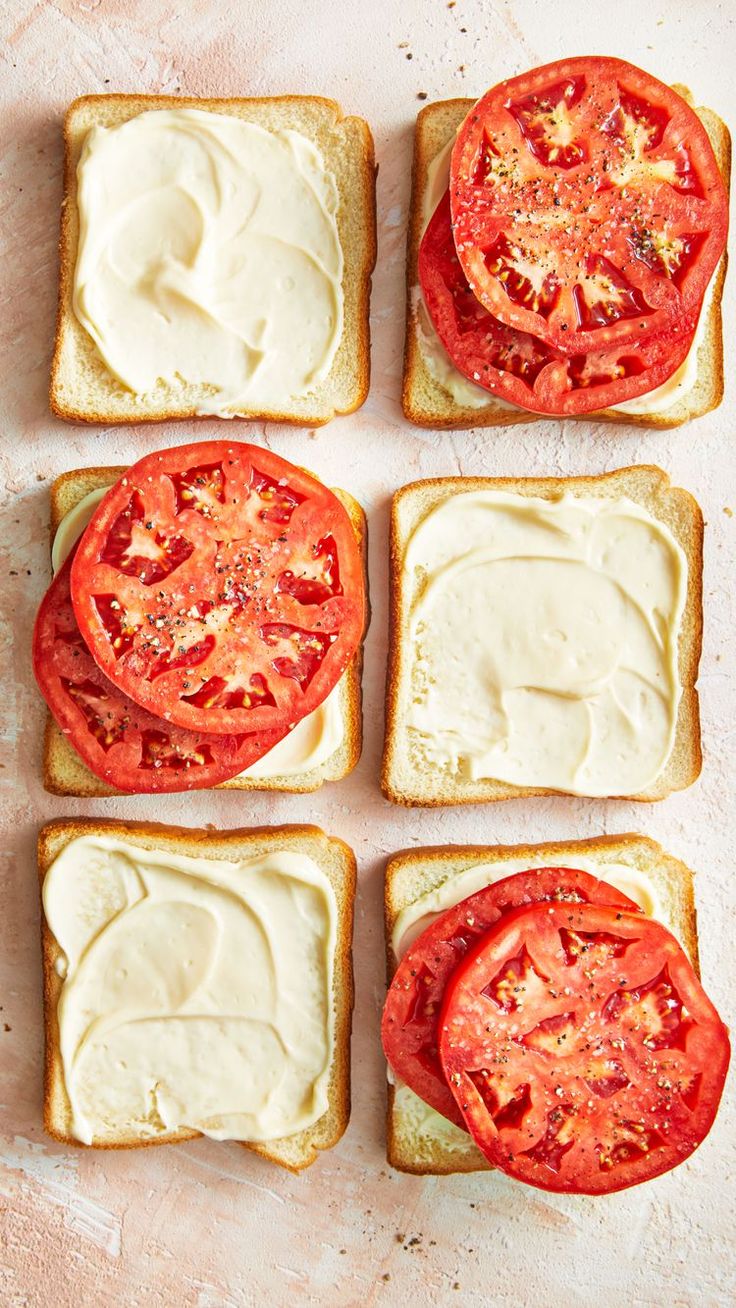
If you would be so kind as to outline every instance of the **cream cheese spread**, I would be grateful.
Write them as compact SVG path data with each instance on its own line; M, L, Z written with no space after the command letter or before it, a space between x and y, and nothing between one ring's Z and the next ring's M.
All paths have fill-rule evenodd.
M500 399L467 379L455 366L436 333L418 285L411 292L419 348L426 366L431 375L448 393L457 404L470 408L482 408L491 402L494 408L514 409L518 407ZM680 367L658 387L633 399L611 407L618 413L644 415L663 413L692 392L698 380L698 354L705 337L714 282L712 278L705 293L698 323L690 350ZM429 164L422 205L422 234L449 185L450 158L455 140L453 136Z
M341 748L345 738L345 720L343 710L343 687L341 679L319 707L298 722L288 735L247 769L239 776L261 780L285 777L299 777L323 765ZM58 571L88 524L108 488L104 487L87 493L62 519L55 534L52 546L52 566L54 573Z
M408 905L398 916L392 932L391 943L394 954L398 960L410 945L440 914L500 879L531 868L555 865L554 851L521 858L506 859L497 863L472 865ZM426 1103L407 1086L395 1078L389 1066L388 1079L394 1086L393 1112L402 1132L411 1135L418 1156L431 1157L433 1148L440 1147L447 1152L465 1152L469 1146L469 1135ZM638 869L622 863L605 863L575 856L559 860L563 864L588 873L609 883L633 899L647 916L661 917L662 909L656 889L649 878Z
M397 691L413 762L422 769L458 782L482 779L590 796L641 794L663 772L673 745L681 689L678 673L678 639L687 586L686 556L666 526L629 499L575 497L569 493L550 501L490 489L450 495L428 512L409 538L402 566L407 608L406 667Z
M339 201L336 184L316 146L296 131L272 130L223 114L185 108L147 111L118 126L90 130L78 165L79 242L73 289L73 311L120 385L142 398L159 385L204 387L199 412L226 416L260 407L279 413L286 401L308 394L329 373L343 330L343 256L336 220Z
M277 851L238 862L188 857L165 849L148 849L104 836L82 836L70 842L51 865L42 888L45 917L61 952L56 969L62 980L58 1004L59 1048L74 1137L89 1145L132 1136L142 1140L188 1128L217 1139L267 1141L296 1133L315 1123L327 1110L334 1037L333 981L337 910L332 884L313 860L299 852Z

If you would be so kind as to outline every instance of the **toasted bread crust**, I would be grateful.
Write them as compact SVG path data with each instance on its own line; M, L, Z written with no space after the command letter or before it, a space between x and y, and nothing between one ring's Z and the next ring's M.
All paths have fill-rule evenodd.
M297 1173L313 1163L321 1151L334 1147L346 1129L350 1114L350 1043L354 997L352 958L352 933L357 872L354 853L346 843L311 825L289 825L218 831L110 819L62 818L45 825L38 834L39 885L41 892L48 869L64 847L79 836L100 835L117 838L147 848L185 847L183 851L196 857L230 857L284 847L305 848L319 863L320 854L335 891L338 905L333 999L335 1008L335 1044L329 1089L329 1109L323 1118L297 1135L263 1143L240 1142L243 1147ZM60 951L42 913L41 922L45 1048L44 1057L44 1129L57 1141L80 1148L127 1149L178 1143L201 1136L199 1131L183 1130L159 1139L132 1140L86 1146L69 1133L65 1121L68 1109L59 1050L57 1007L62 981L54 967ZM338 861L339 870L336 874L323 859L327 852Z
M343 743L330 759L300 775L268 778L236 777L220 784L216 789L257 790L275 790L287 793L314 793L324 782L341 780L353 770L359 760L362 749L362 676L363 652L362 644L342 677L341 708L345 731ZM42 765L44 790L52 794L64 797L105 797L124 793L101 780L87 768L66 736L48 712L45 726ZM88 492L110 486L126 471L126 467L119 465L70 470L56 478L51 487L50 539L51 544L63 518ZM368 594L367 555L367 523L362 507L346 492L335 488L334 492L349 514L361 551L366 598ZM366 631L370 620L370 603L367 607Z
M386 728L380 788L389 801L405 806L438 807L470 803L485 803L520 797L527 798L564 793L545 788L515 786L490 779L444 787L442 793L428 793L422 782L412 794L396 780L398 743L404 737L399 704L399 684L403 673L402 656L406 645L407 601L402 580L403 558L406 542L398 514L403 501L415 494L429 491L434 504L454 494L485 489L505 490L517 494L552 499L563 489L594 496L623 494L641 504L669 527L685 554L688 566L687 594L678 644L678 672L682 689L673 748L665 768L645 792L609 798L648 802L663 799L676 790L687 788L697 780L702 767L699 702L696 684L702 646L703 615L702 604L703 543L704 526L701 509L689 492L671 485L668 475L656 465L638 465L595 476L551 478L436 478L411 483L399 489L392 501L390 537L389 642L385 705ZM638 484L643 477L647 489Z
M450 138L475 103L473 99L456 98L427 104L417 115L414 143L411 198L407 239L406 281L406 317L402 399L404 416L415 425L433 429L466 429L554 420L556 415L544 415L521 409L502 407L489 394L489 408L462 406L430 375L421 353L412 289L418 285L417 260L423 231L422 210L428 168L437 153ZM728 259L725 251L714 275L705 336L698 351L698 379L693 391L667 409L650 415L620 413L611 408L597 412L564 416L591 423L604 422L670 429L706 414L721 404L724 386L723 342L721 304ZM678 84L672 88L692 105L709 135L727 192L729 188L731 165L731 139L728 127L711 109L694 106L689 90Z
M338 102L321 96L281 96L209 99L160 95L112 94L79 96L68 108L64 120L64 193L62 202L59 247L59 295L49 394L50 410L56 417L69 422L100 425L211 419L214 415L199 414L196 408L182 409L165 406L122 414L114 408L89 410L63 393L62 373L67 337L74 324L72 301L79 227L76 176L82 142L76 138L76 118L87 109L94 112L103 126L114 108L123 108L126 120L150 109L193 108L239 116L278 107L294 113L304 109L321 111L334 126L354 135L361 165L360 202L363 209L363 250L357 254L348 233L345 205L341 205L337 217L344 259L343 285L352 325L345 329L330 376L349 360L354 389L350 401L327 412L317 399L313 412L285 413L245 409L239 416L295 426L323 426L335 416L355 412L366 400L370 383L370 293L377 252L375 177L377 171L373 138L367 121L354 116L344 116ZM96 357L95 347L81 328L76 348ZM112 391L116 386L103 363L102 370Z
M412 891L415 874L422 879L422 893L443 882L457 872L456 863L474 864L543 857L556 867L562 861L574 868L576 858L614 857L641 871L649 871L648 862L654 866L657 888L667 895L673 920L671 926L686 950L696 973L700 977L696 912L692 870L650 838L632 832L570 841L560 841L509 846L448 845L406 849L393 854L386 864L384 900L387 982L389 986L398 963L391 944L392 931L400 912L419 896ZM429 1157L419 1156L412 1140L402 1133L395 1106L395 1087L389 1081L387 1089L386 1133L388 1163L397 1170L415 1175L444 1175L494 1170L469 1139L467 1148L461 1152L444 1149L441 1141L435 1142Z

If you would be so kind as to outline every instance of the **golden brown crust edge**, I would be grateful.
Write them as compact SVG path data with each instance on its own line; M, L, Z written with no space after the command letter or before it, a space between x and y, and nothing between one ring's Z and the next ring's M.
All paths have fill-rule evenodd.
M42 826L38 838L39 891L41 895L46 874L57 855L71 840L85 834L103 834L153 847L181 841L203 845L238 845L284 836L290 840L312 839L338 850L343 861L344 884L340 888L334 988L336 1012L334 1050L329 1092L330 1104L326 1117L332 1119L329 1135L318 1129L324 1118L302 1133L304 1155L297 1165L273 1155L281 1140L261 1144L242 1142L243 1147L296 1173L311 1165L321 1151L334 1147L344 1133L350 1117L350 1046L354 992L352 942L357 869L354 851L340 838L327 836L319 827L306 824L289 824L213 832L205 829L111 819L61 818ZM185 1130L174 1133L164 1138L86 1145L58 1127L54 1102L64 1094L60 1061L57 1004L62 983L54 968L57 946L41 909L44 1042L43 1120L46 1133L58 1142L82 1149L121 1150L181 1143L201 1136L200 1132Z
M321 107L334 116L335 124L343 124L360 133L364 152L365 180L363 198L366 209L366 244L363 262L357 272L360 288L356 310L355 362L357 366L353 401L328 413L294 415L252 410L239 416L251 421L265 421L299 427L321 427L336 417L348 415L361 407L367 398L370 386L370 302L373 273L377 256L376 166L373 135L367 121L355 115L344 115L338 101L319 95L215 98L113 93L109 95L83 95L72 101L66 110L63 123L64 156L63 183L59 241L59 286L49 388L49 405L51 413L60 420L85 425L132 425L171 421L205 421L213 416L191 411L165 409L123 417L115 412L83 412L72 403L61 400L59 390L63 337L71 308L73 275L77 247L72 234L72 203L76 206L76 185L72 121L75 113L84 106L104 106L111 102L133 103L144 101L151 107L197 108L203 105L216 105L223 108L241 106L244 102L256 106L308 104Z
M433 487L451 494L486 488L511 490L552 499L562 487L586 489L595 495L596 487L636 475L649 474L656 497L665 496L681 506L688 527L673 533L687 557L688 568L687 594L678 648L678 673L682 689L673 748L663 771L647 792L626 796L612 796L608 799L647 803L661 800L677 790L686 789L698 779L702 768L702 750L698 693L696 684L702 649L703 617L702 595L704 522L699 504L687 490L673 486L667 473L656 465L636 465L593 476L523 478L447 477L415 481L400 488L392 498L389 558L389 646L385 698L385 734L380 783L383 794L391 802L404 807L438 808L470 804L501 802L507 799L552 796L569 793L542 788L519 787L491 781L477 783L476 794L454 793L448 797L413 797L396 788L392 779L394 750L400 726L398 704L402 635L405 623L403 586L401 582L403 546L398 509L403 499L417 490ZM689 762L680 775L673 776L680 749L687 752ZM687 617L693 625L688 641L681 639Z
M405 337L402 383L402 409L405 417L414 425L428 429L449 430L507 426L555 419L556 415L544 415L525 410L500 408L488 411L459 404L448 393L444 402L446 413L424 411L416 402L417 377L424 367L418 343L412 292L418 282L417 261L422 232L421 214L424 189L423 180L432 157L423 132L423 124L437 111L457 108L458 114L464 116L476 102L468 97L437 101L425 106L417 116L414 139L411 194L407 239ZM721 304L729 256L725 249L714 275L712 302L709 318L706 349L708 356L708 384L702 397L694 408L673 416L671 411L651 414L622 414L611 408L592 413L560 416L559 421L568 420L613 423L667 430L676 428L703 416L721 404L724 390L723 336ZM701 119L713 147L727 192L730 182L732 148L730 130L715 112L705 107L696 107L687 88L675 84L674 89L688 101Z

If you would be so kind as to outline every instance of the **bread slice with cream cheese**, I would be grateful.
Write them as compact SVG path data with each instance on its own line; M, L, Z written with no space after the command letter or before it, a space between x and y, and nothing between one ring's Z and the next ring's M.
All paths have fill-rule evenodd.
M92 339L74 312L74 281L80 235L77 171L85 141L93 128L113 129L148 111L192 109L243 120L267 131L299 133L320 152L326 172L334 178L338 199L336 223L343 260L342 284L344 315L342 336L326 376L303 394L279 396L265 407L240 405L222 414L311 426L324 424L336 415L355 411L366 399L370 374L369 311L371 277L376 255L375 208L375 167L373 141L367 122L357 117L344 117L337 102L312 95L232 99L196 99L185 97L110 94L84 96L70 104L64 123L65 163L60 245L60 279L58 317L50 387L51 410L67 421L103 424L190 419L206 412L212 389L205 384L159 380L154 387L141 396L123 386L108 368Z
M412 806L436 806L484 802L554 793L591 794L589 789L508 782L481 775L474 778L458 768L435 762L422 755L420 735L408 727L414 690L412 669L422 680L411 625L413 603L422 595L426 580L418 563L410 573L403 567L409 540L434 509L466 493L498 492L557 504L563 496L601 501L629 500L668 532L686 559L683 606L677 633L676 671L680 689L671 750L661 770L638 793L615 796L645 801L657 800L696 781L702 766L698 697L696 683L702 643L702 562L703 518L698 504L687 491L672 486L666 474L658 467L642 465L592 477L550 478L443 478L410 483L395 494L392 507L390 554L390 635L386 695L386 730L381 783L385 796L395 803ZM457 631L456 663L462 671L465 631L461 623ZM487 631L493 631L495 618L503 615L504 595L498 600L498 614L487 613ZM569 650L572 667L581 650ZM524 630L519 635L526 640L533 632ZM441 699L442 685L434 692Z
M313 764L292 761L287 772L279 774L277 770L269 770L267 775L235 777L217 787L240 790L275 790L293 793L307 793L317 790L325 781L339 781L351 772L357 764L362 748L362 645L332 693L337 697L337 706L329 709L338 719L340 731L339 742L332 752ZM50 793L63 796L100 797L120 793L92 773L83 762L49 712L44 732L43 763L44 788ZM50 529L52 547L60 525L87 496L108 489L125 471L124 467L112 466L73 470L59 476L50 487L51 504ZM367 586L367 527L364 513L357 501L345 491L334 490L349 515L363 555L365 581Z
M352 936L356 867L353 851L341 840L327 836L316 826L290 826L223 831L200 830L146 823L71 817L50 822L39 832L38 861L41 888L54 861L70 843L84 837L110 838L141 849L203 861L205 872L207 860L226 860L229 864L284 852L304 856L317 865L334 892L336 925L332 989L327 1001L332 1011L333 1047L327 1087L328 1110L310 1126L294 1134L255 1143L240 1142L247 1148L295 1173L312 1164L322 1150L332 1148L344 1133L350 1116L350 1041L353 1003ZM81 1145L74 1134L71 1105L65 1085L58 1008L65 972L65 953L42 914L42 945L45 1042L44 1125L49 1134L66 1145ZM201 1132L189 1129L162 1131L152 1104L149 1122L119 1132L117 1137L94 1143L94 1147L113 1149L182 1142L197 1137ZM103 896L82 919L94 924L106 905ZM159 937L154 964L166 969ZM138 959L140 967L148 966L144 951ZM68 894L75 894L78 868ZM141 1126L154 1130L142 1134Z
M403 950L395 935L397 922L407 920L407 914L421 913L423 898L444 892L444 908L479 889L478 872L472 890L451 889L454 881L459 887L461 879L488 865L489 875L482 874L482 885L525 868L548 866L578 868L606 879L607 869L625 877L619 887L667 927L680 941L698 973L698 944L692 873L686 865L663 850L654 840L633 833L573 841L511 846L452 846L416 848L392 856L387 865L385 881L385 920L388 981L389 985ZM387 1158L392 1167L404 1172L435 1175L492 1170L468 1134L427 1106L407 1086L394 1084L389 1072L387 1118ZM438 911L429 901L427 911Z
M402 400L404 415L415 425L432 428L461 429L511 425L545 420L545 416L507 404L467 380L453 365L432 326L422 300L417 271L418 252L428 216L427 201L432 163L448 146L475 101L468 99L454 99L429 103L418 113L415 132L411 198L407 242L407 300ZM724 384L721 302L728 258L724 252L707 292L694 347L697 361L687 380L677 385L665 406L646 412L646 395L632 402L629 412L613 408L578 416L588 422L606 421L669 429L706 414L721 403ZM730 178L731 140L727 126L711 109L695 108L710 138L727 190ZM673 88L692 105L691 93L683 86Z

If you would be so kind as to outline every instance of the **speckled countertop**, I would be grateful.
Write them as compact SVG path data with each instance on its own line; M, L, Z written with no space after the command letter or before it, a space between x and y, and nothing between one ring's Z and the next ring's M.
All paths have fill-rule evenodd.
M383 863L388 852L417 842L542 840L640 829L696 868L704 980L715 1001L733 1022L735 885L733 852L734 630L734 279L726 287L726 400L719 410L687 428L667 433L549 421L489 432L432 433L410 428L400 413L404 251L413 120L420 99L481 93L492 81L564 54L603 52L631 58L668 81L688 82L696 97L736 124L736 11L726 1L558 0L435 0L347 4L339 0L295 0L247 5L236 0L53 0L10 0L2 7L1 164L2 282L0 585L2 589L0 811L3 832L0 945L0 1301L9 1308L103 1305L420 1305L726 1305L736 1297L733 1245L735 1146L732 1089L708 1142L683 1168L640 1189L598 1201L537 1194L496 1175L422 1180L390 1172L383 1157L384 1070L377 1033L384 980L381 908ZM331 96L372 123L378 155L379 255L372 302L373 380L365 408L316 432L234 423L227 431L267 445L358 495L368 512L373 620L366 648L364 753L353 777L312 797L227 794L62 802L45 794L39 781L43 708L32 681L28 647L35 608L47 582L48 485L55 475L73 466L127 462L154 448L192 438L187 424L114 430L65 426L48 415L47 384L54 321L64 108L77 94L110 90L225 95L315 92ZM701 501L707 521L704 654L700 679L705 761L700 782L658 806L554 798L437 812L396 811L378 790L386 632L387 527L390 494L409 478L449 474L575 474L656 461ZM225 826L311 820L352 843L359 859L352 1121L341 1143L298 1179L231 1145L207 1142L115 1155L61 1149L41 1129L41 1006L35 835L44 818L83 812ZM196 436L220 436L223 426L203 421Z

